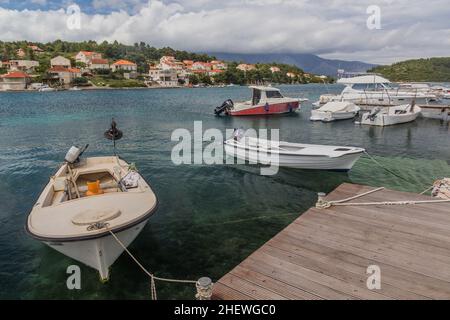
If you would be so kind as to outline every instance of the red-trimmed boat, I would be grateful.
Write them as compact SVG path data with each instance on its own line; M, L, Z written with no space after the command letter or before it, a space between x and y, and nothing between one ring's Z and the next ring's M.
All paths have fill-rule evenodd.
M279 89L273 87L251 86L252 92L252 100L248 101L235 103L231 100L227 100L220 106L215 108L214 113L217 115L225 114L226 115L237 116L260 115L279 114L295 112L296 110L300 108L300 103L299 99L285 97L281 94Z

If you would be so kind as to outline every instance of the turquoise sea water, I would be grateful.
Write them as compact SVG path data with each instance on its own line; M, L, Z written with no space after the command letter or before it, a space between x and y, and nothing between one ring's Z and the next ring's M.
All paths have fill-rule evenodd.
M113 266L109 283L100 284L96 270L82 266L82 290L69 291L66 287L66 267L77 263L27 236L23 228L27 215L49 177L57 169L70 145L90 143L86 156L109 155L112 151L111 144L101 136L114 115L125 137L117 143L120 155L137 165L139 170L151 183L160 200L160 207L130 249L145 265L159 276L190 279L208 276L216 280L314 204L317 192L329 192L343 182L360 183L419 193L439 177L450 176L450 131L448 123L427 119L420 119L413 123L383 128L358 126L349 121L325 124L309 122L311 103L305 103L300 113L285 116L238 118L220 118L213 116L212 109L226 99L240 100L248 97L250 91L244 87L225 88L97 91L93 92L4 93L0 95L0 298L101 299L150 299L149 280L124 253ZM391 175L366 158L361 158L349 174L281 169L276 176L260 176L258 168L241 165L174 165L171 161L171 149L176 143L170 140L172 130L179 128L193 129L193 121L203 121L203 129L217 128L223 131L228 128L279 128L282 140L309 143L361 146L387 167L405 178L408 182ZM162 299L194 298L194 288L184 285L157 283L158 295ZM314 101L327 89L322 85L280 86L287 96L306 97ZM340 92L340 86L329 86L330 92Z

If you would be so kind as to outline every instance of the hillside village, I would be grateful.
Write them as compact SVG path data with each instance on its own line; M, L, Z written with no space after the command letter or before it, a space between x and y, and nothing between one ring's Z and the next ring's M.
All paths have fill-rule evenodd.
M305 73L300 69L294 66L279 64L251 64L221 61L208 56L202 55L195 59L177 59L176 55L186 56L185 52L180 53L168 48L169 54L162 55L159 59L146 59L146 56L137 56L136 62L128 58L129 50L125 51L124 57L119 53L112 54L107 50L103 53L91 50L81 50L74 53L47 51L39 45L27 43L25 48L21 47L11 52L4 48L3 58L13 57L13 59L3 59L0 63L0 91L40 90L44 88L64 89L77 88L92 88L155 87L191 87L238 84L297 83L322 82L330 80L325 76L317 76ZM149 50L148 46L141 50Z

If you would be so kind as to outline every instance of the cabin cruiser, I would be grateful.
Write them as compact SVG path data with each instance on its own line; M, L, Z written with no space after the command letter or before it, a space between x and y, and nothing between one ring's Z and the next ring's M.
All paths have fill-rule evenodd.
M317 109L312 110L310 120L313 121L318 121L329 122L339 120L351 119L355 117L358 113L360 111L360 107L351 102L339 101L332 101L327 103L321 107Z
M382 106L408 104L414 100L419 104L427 104L432 101L436 101L438 97L434 94L408 90L394 87L389 80L377 75L365 75L349 78L341 78L336 83L346 85L340 95L332 95L328 94L320 96L318 103L323 104L332 101L347 101L352 102L358 105L378 105Z
M270 165L278 167L285 167L301 169L344 171L349 171L360 157L366 150L362 148L341 146L318 145L294 143L262 139L246 136L237 135L233 138L225 141L224 146L226 154L230 156L257 164Z
M281 94L279 89L273 87L255 86L251 86L252 92L252 100L244 102L233 103L231 99L226 100L221 106L215 108L214 112L217 116L222 114L234 116L279 114L295 112L300 106L299 99L285 97Z
M361 124L379 126L386 126L398 124L411 122L416 120L422 109L413 103L411 104L388 107L382 109L382 107L375 107L372 111L362 114L361 119L357 124Z
M52 176L33 207L27 219L26 228L29 235L71 258L81 262L99 271L101 279L105 282L109 277L109 268L125 249L121 245L128 246L138 236L157 207L157 199L151 187L137 171L135 167L116 155L110 156L81 158L86 148L72 147L67 154L64 162L57 172ZM114 126L104 134L110 139L115 140L120 139L122 133ZM122 245L114 238L113 234L119 239Z

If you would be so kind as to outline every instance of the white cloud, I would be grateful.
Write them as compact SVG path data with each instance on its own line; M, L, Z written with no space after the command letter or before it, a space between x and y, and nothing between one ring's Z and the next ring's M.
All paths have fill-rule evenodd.
M162 2L154 0L143 3L139 0L93 0L93 6L97 8L113 8L120 10L107 14L82 14L82 30L69 30L66 26L66 16L64 10L39 11L27 10L19 11L0 8L0 40L11 40L50 41L58 38L66 40L116 40L127 43L145 41L155 46L166 46L195 51L255 53L282 52L287 53L316 53L335 58L349 58L379 63L413 57L449 55L450 51L450 8L446 0L395 0L365 0L357 2L346 0L323 1L311 0L298 1L292 0L231 0L221 3L212 0L166 1ZM366 26L366 7L373 4L380 5L382 30L369 30Z

